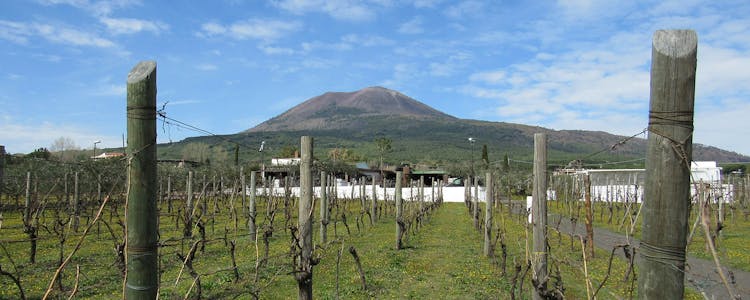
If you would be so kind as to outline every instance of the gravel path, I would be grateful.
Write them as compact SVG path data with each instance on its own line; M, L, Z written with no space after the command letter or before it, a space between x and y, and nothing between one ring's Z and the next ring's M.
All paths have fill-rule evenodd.
M686 275L687 284L703 294L709 299L732 299L721 281L713 261L688 256L687 260ZM596 247L611 251L616 245L628 243L624 235L610 231L606 229L594 227L594 243ZM750 299L750 273L745 271L724 267L725 275L728 270L733 275L734 283L732 287L737 294L743 299ZM585 224L579 221L573 229L569 218L561 218L560 223L559 230L564 233L571 234L586 235L585 228ZM553 228L557 223L560 215L550 215L548 221L549 226ZM630 244L636 247L639 245L639 241L630 236ZM625 258L623 251L616 251L617 255L623 259Z

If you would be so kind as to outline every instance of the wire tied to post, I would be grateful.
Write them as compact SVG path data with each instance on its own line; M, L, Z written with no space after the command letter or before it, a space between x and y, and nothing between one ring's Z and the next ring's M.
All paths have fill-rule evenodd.
M150 120L156 120L156 106L128 106L127 109L127 119Z
M676 126L688 129L692 131L694 127L693 126L693 111L655 111L651 110L649 113L649 127L656 125Z
M670 265L679 264L684 266L686 259L686 255L685 248L679 247L663 246L657 245L653 245L641 240L639 248L639 254L643 257L652 261Z

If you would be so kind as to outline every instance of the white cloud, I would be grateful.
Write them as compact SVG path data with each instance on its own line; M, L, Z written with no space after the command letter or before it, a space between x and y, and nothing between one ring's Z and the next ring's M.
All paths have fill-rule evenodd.
M80 147L85 148L92 147L92 141L99 140L103 141L98 147L116 147L121 146L120 136L113 136L93 131L91 127L82 127L66 124L59 124L48 122L34 125L13 123L11 118L2 118L0 121L0 138L6 147L6 152L13 153L28 153L36 149L43 147L49 148L55 140L60 137L69 137Z
M450 18L458 19L475 16L481 14L484 8L484 4L482 2L473 0L465 0L467 1L462 1L457 4L451 6L447 8L443 13Z
M488 71L475 73L471 75L469 79L472 81L485 83L490 84L502 84L506 80L507 76L505 71L501 70L497 70L495 71Z
M18 44L27 44L30 38L39 37L54 43L65 44L73 46L87 46L105 48L114 47L115 43L107 39L100 37L93 33L82 31L64 26L59 25L45 24L33 22L29 23L0 20L0 38L5 39Z
M279 47L267 45L261 45L257 47L266 54L271 55L291 55L296 53L297 52L293 49L284 47Z
M410 20L400 25L398 29L398 32L404 34L419 34L424 32L424 30L422 26L423 21L421 17L415 17Z
M393 45L396 43L395 41L381 36L373 35L365 35L349 34L342 37L341 40L347 43L354 44L357 46L371 47L380 46L388 46Z
M142 4L140 0L103 0L99 1L85 0L38 0L36 1L44 5L68 5L87 11L96 17L109 16L114 10L134 5Z
M368 21L375 18L375 11L360 1L348 0L281 0L272 2L277 7L292 13L300 15L312 12L323 13L327 14L333 18L346 21ZM376 3L377 4L383 5L385 3Z
M164 23L156 21L151 21L129 18L113 18L105 17L100 19L100 20L107 28L110 32L116 35L119 34L132 34L144 31L149 31L157 35L169 29L168 25Z
M296 21L287 22L283 21L266 19L247 19L249 20L239 21L228 25L224 25L213 22L205 23L202 26L198 36L208 38L216 36L226 36L238 40L255 39L265 41L271 41L279 39L286 35L296 31L300 29L302 24Z
M125 97L127 88L125 84L104 84L94 89L91 94L95 96L114 96Z
M414 0L413 3L414 7L419 8L432 8L436 7L439 3L443 2L443 0Z

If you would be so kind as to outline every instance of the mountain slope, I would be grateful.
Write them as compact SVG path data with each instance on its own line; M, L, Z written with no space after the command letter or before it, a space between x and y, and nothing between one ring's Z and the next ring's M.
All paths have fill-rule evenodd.
M292 108L280 115L258 125L246 132L281 131L306 130L337 129L353 125L349 122L362 117L379 116L400 116L415 119L455 119L455 118L434 109L420 102L398 92L380 87L370 87L354 92L329 92L310 99Z
M310 99L278 116L240 133L221 137L201 137L188 139L184 142L198 141L216 145L227 139L247 145L259 145L261 140L266 140L270 155L286 146L298 147L300 135L310 135L315 137L316 156L325 157L329 149L340 148L350 149L367 158L377 157L377 153L373 141L377 137L387 137L393 141L393 151L388 154L387 160L394 163L403 162L436 162L480 160L482 146L487 144L490 161L500 160L506 153L517 159L528 160L532 159L533 133L548 133L549 158L552 163L563 164L576 159L582 159L589 164L603 164L614 161L637 160L633 165L617 165L623 167L642 166L646 150L646 140L641 136L630 139L600 131L566 130L553 130L541 127L510 123L460 119L441 112L398 92L380 87L371 87L353 92L330 92ZM750 157L708 146L693 144L693 160L715 160L721 162L750 161ZM259 153L247 150L244 155L255 158ZM476 146L468 143L468 136L477 139Z

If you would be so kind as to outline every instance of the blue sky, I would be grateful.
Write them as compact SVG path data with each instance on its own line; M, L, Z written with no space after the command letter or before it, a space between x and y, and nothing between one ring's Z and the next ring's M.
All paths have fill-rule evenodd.
M656 29L685 28L697 30L699 41L694 141L750 155L750 135L746 121L750 111L750 1L549 1L333 0L329 1L307 0L143 1L131 0L5 0L0 3L0 141L10 153L27 152L39 147L48 147L59 137L71 137L79 147L90 149L96 140L103 141L98 147L119 147L125 128L125 83L129 70L141 60L157 60L158 104L167 102L166 115L221 135L246 130L316 95L329 91L352 91L375 85L398 90L439 110L461 118L513 122L559 129L600 130L628 136L641 131L647 124L651 38ZM199 133L159 125L159 142L176 141Z

